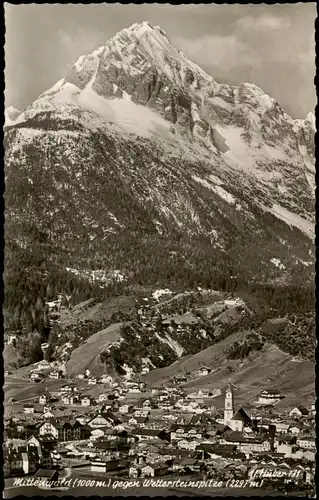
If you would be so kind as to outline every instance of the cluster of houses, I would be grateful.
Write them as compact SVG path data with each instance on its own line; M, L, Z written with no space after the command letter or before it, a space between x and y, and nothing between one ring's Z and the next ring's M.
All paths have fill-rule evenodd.
M47 391L40 395L37 405L24 405L23 414L5 417L5 475L33 474L39 469L51 470L58 464L83 466L89 468L92 473L114 471L132 477L160 476L173 474L204 475L208 477L248 477L252 468L269 466L281 469L298 469L300 481L312 482L315 461L314 406L308 408L297 406L282 414L263 410L259 407L248 412L243 407L235 410L234 389L230 383L226 389L223 414L204 399L190 399L181 388L152 389L147 398L137 393L132 401L128 396L130 388L144 391L141 382L125 381L114 386L111 393L101 395L95 399L91 396L79 395L75 385L63 386L58 392L58 403L54 403L54 396Z

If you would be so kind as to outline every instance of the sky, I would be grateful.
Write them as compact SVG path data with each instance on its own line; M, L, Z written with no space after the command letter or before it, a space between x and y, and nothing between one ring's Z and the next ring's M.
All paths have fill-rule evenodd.
M316 3L240 5L203 5L111 4L76 5L72 4L28 4L16 5L5 3L6 40L5 47L5 79L6 83L5 104L22 110L44 91L63 78L80 55L89 53L120 31L136 22L148 21L154 25L159 25L167 34L171 42L218 81L234 84L249 82L256 84L265 92L276 99L287 113L294 118L306 116L317 104L314 84L315 62L314 24L316 16Z

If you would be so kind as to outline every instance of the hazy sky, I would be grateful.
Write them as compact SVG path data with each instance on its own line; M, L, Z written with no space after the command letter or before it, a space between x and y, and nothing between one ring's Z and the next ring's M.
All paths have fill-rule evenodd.
M72 5L46 4L12 5L5 3L6 25L6 106L11 105L21 110L29 104L41 93L66 75L68 69L80 55L88 53L103 44L120 30L136 22L146 20L166 31L172 43L219 81L226 81L232 84L252 81L270 95L278 100L287 113L294 117L302 117L315 108L316 100L314 84L315 63L314 23L316 16L316 3L271 5L182 5L178 6L150 4L138 5L105 4L91 5Z

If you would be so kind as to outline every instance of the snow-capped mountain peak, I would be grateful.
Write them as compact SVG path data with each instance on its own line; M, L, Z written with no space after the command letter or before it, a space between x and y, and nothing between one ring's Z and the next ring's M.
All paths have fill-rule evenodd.
M19 116L20 113L21 112L12 106L8 106L10 107L5 108L5 126L8 126L14 123L15 119Z
M233 185L247 193L258 193L263 210L268 210L281 220L288 221L308 235L312 234L314 188L314 115L310 115L304 120L294 120L286 114L276 100L266 94L253 83L242 83L235 86L218 82L171 44L165 32L145 21L124 29L90 54L80 56L67 75L45 92L20 115L16 123L47 120L48 112L51 120L63 124L73 120L87 130L109 134L118 134L121 139L131 134L160 144L164 155L174 154L186 161L201 159L209 169L217 169L212 178L195 174L191 179L236 207L232 190Z

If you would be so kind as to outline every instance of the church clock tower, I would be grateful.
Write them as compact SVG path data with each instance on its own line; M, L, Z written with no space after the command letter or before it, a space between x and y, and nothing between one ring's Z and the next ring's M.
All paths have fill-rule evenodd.
M229 383L226 389L225 396L224 418L224 424L227 425L228 423L232 418L234 414L234 402L233 387L231 383Z

